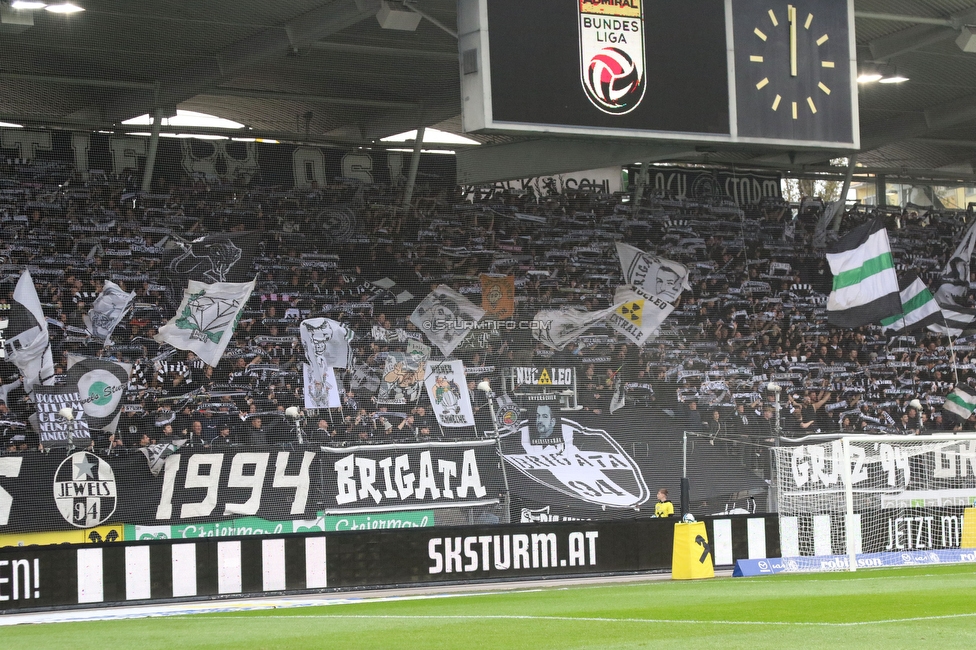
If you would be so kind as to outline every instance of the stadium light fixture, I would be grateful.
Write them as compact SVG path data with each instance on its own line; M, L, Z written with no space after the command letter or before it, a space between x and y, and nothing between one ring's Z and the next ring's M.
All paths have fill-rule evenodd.
M4 122L0 121L0 128L23 128L23 125L11 123Z
M44 7L45 10L52 13L63 14L67 15L86 11L81 7L68 2L54 5L48 5Z
M14 0L10 4L11 9L24 10L37 10L47 8L47 4L48 3L28 0Z
M896 70L891 73L878 80L878 83L885 84L897 84L906 82L910 80L908 77L901 74Z
M868 63L866 64L861 64L857 80L858 83L872 83L880 81L884 76L878 66L874 64Z

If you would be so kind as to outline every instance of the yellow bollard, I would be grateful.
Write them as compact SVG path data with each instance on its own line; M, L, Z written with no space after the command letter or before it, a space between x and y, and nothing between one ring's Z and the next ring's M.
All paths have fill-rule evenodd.
M672 578L678 580L710 578L714 577L714 570L712 550L707 538L706 528L704 522L675 523L674 532L672 569Z
M962 531L961 548L966 549L971 549L976 548L976 508L966 508L964 511L964 517Z

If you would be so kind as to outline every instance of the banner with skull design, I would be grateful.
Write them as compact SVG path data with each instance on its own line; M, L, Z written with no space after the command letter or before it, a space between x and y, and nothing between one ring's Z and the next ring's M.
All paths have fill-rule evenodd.
M427 359L417 355L412 355L399 352L386 353L384 368L376 399L377 403L388 404L405 404L409 402L416 402L419 398L423 389L426 373Z
M158 334L154 337L157 342L169 344L178 349L193 351L208 365L216 366L233 337L239 319L255 286L255 280L248 283L223 283L205 284L191 279L175 316L160 328Z
M439 424L444 427L463 427L475 425L473 410L464 372L463 362L458 360L446 362L431 364L430 371L424 381L428 396Z

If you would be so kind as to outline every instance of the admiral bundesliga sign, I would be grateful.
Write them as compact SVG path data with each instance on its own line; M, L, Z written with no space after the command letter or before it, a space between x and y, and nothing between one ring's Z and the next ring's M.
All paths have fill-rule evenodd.
M579 0L579 19L581 82L588 98L599 110L612 115L622 115L633 111L642 101L646 88L642 0Z

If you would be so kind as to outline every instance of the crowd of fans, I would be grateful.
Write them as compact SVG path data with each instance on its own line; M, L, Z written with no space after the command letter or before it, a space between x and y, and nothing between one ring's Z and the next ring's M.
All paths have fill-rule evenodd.
M132 362L134 369L117 433L95 435L94 448L106 455L179 437L201 446L398 441L476 435L492 428L485 394L473 387L486 378L497 393L506 367L575 367L580 406L591 413L612 419L611 402L623 395L625 409L651 409L714 438L775 435L778 423L784 437L836 431L917 433L966 426L944 421L940 407L955 382L973 380L972 344L925 333L893 338L875 326L846 331L826 325L825 304L832 280L822 252L814 248L814 230L825 206L814 199L791 205L777 198L746 206L645 194L635 208L634 195L490 193L472 198L457 190L418 188L412 208L403 210L399 190L337 179L333 185L303 189L234 185L194 178L147 193L136 192L124 178L80 177L62 163L0 163L0 306L8 301L21 270L29 267L49 321L57 376L63 376L68 352ZM388 356L425 337L407 318L434 286L447 284L480 305L480 273L514 275L517 319L531 319L539 310L565 306L594 310L607 307L622 276L614 245L619 240L690 267L692 287L682 293L658 338L640 349L608 329L595 329L560 350L547 349L526 330L499 328L472 331L453 355L465 362L478 429L444 430L436 424L425 391L408 403L383 403L377 393ZM230 348L216 368L152 340L159 326L173 315L174 304L160 275L165 248L206 233L261 231L262 245L254 264L259 281ZM300 319L322 315L345 323L353 332L354 367L338 371L342 407L310 413L300 432L284 409L303 405ZM965 213L888 211L889 229L899 271L913 267L932 285L969 216ZM36 449L36 434L24 425L34 408L17 384L17 368L0 360L0 432L6 453ZM86 335L83 318L107 278L136 295L134 306L105 348ZM780 419L766 384L772 380L783 386ZM867 216L856 207L844 216L845 229ZM341 210L343 228L321 217Z

